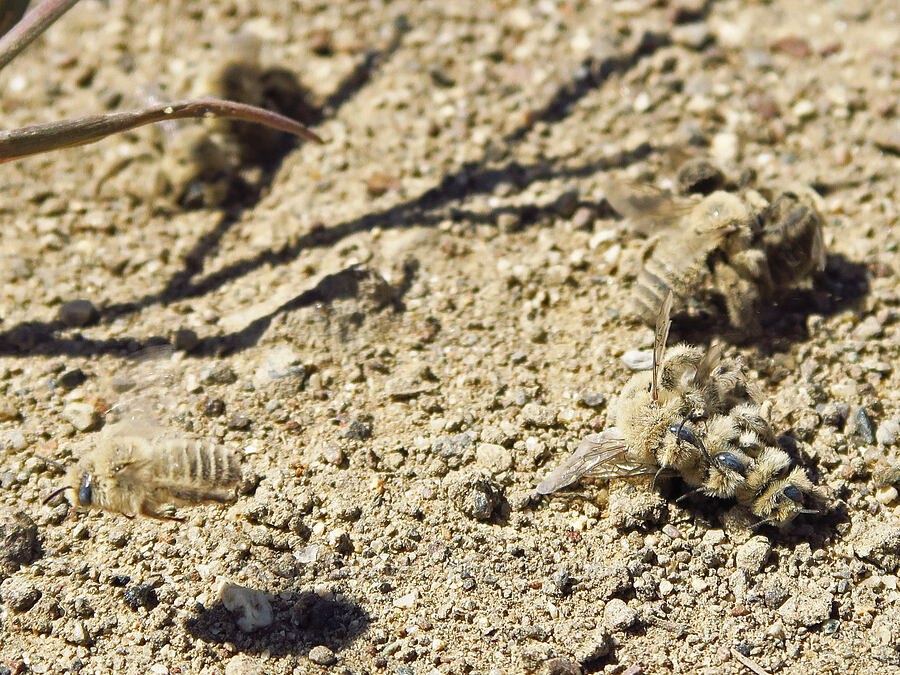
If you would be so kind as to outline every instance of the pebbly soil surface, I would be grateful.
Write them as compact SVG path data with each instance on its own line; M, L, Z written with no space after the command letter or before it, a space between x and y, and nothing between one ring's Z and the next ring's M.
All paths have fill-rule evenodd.
M237 53L239 30L259 36L261 67L288 70L306 85L323 145L284 146L213 179L181 185L188 125L135 133L0 167L0 329L1 673L629 673L900 673L900 507L895 486L900 415L898 245L900 16L892 0L524 2L490 1L132 3L85 0L0 75L4 128L189 95ZM604 198L610 176L669 187L688 158L708 158L734 182L755 172L755 184L776 191L793 182L812 184L823 195L828 266L812 287L790 292L770 313L762 339L726 347L742 357L774 408L774 422L803 465L832 495L828 514L801 518L785 531L751 527L752 519L728 502L698 499L676 504L682 485L585 484L571 494L535 500L532 489L585 435L605 428L617 393L631 373L620 357L652 343L651 331L622 315L643 243L613 212ZM248 479L234 505L180 507L184 523L135 519L41 502L64 478L44 457L66 465L93 448L110 377L133 372L147 385L140 394L165 405L163 427L216 440L243 453ZM706 343L724 328L714 317L675 326L674 338ZM249 589L253 613L217 594L223 581ZM177 344L173 357L148 363L132 355L163 340Z

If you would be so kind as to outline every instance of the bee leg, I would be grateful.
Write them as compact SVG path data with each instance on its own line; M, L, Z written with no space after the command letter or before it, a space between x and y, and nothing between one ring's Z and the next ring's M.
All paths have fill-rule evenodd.
M653 479L651 483L651 488L655 490L657 489L657 481L660 475L664 473L667 470L666 467L660 467L654 475Z
M686 501L692 496L698 493L702 493L702 490L700 488L696 488L685 493L676 499L675 503L679 505Z

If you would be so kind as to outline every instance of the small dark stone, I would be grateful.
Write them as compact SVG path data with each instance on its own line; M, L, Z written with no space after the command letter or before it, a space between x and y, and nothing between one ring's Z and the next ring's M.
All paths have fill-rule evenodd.
M20 613L25 612L32 608L38 601L41 597L41 592L36 588L30 585L23 585L4 589L3 594L3 599L8 607L14 611Z
M142 607L150 610L157 606L159 602L155 589L151 586L144 584L139 584L130 587L125 590L123 598L126 605L131 609L135 611Z
M362 441L368 440L372 434L372 426L359 420L353 420L348 426L342 436L345 438Z
M502 489L487 476L476 473L470 473L459 477L451 484L449 491L451 499L458 509L466 516L473 519L483 521L489 520L503 501Z
M224 414L226 408L225 403L222 399L217 398L207 400L203 403L202 408L203 414L210 417L215 417Z
M698 193L707 195L720 188L724 185L725 179L723 172L707 160L703 159L693 159L682 165L678 172L677 177L678 190L682 194Z
M852 424L853 425L852 432L853 437L859 442L866 445L872 445L876 444L875 426L870 417L865 407L860 407L853 417Z
M199 337L195 331L190 329L180 329L175 332L173 343L174 341L175 348L189 353L198 347L200 341Z
M58 315L58 320L68 327L81 327L86 326L94 322L99 318L99 314L93 303L87 300L80 299L65 303L60 308Z
M131 582L131 578L127 575L113 575L109 580L110 585L114 587L124 587Z
M237 381L237 375L231 366L224 363L216 365L205 371L202 377L203 384L231 384Z
M561 194L553 203L553 208L562 218L569 218L573 216L578 206L579 197L579 193L577 189L572 189Z
M2 511L0 515L0 570L12 574L22 565L27 565L43 555L36 524L28 515L20 511L14 512Z
M82 370L77 368L64 373L58 380L61 386L67 389L73 389L83 383L87 379L86 376Z

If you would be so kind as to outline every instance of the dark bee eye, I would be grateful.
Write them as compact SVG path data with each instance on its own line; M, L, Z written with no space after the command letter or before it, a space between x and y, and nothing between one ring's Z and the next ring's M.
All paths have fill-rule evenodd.
M91 478L90 474L84 474L81 481L78 491L78 501L81 506L90 506L92 502L92 491Z
M692 445L706 452L702 442L692 430L682 424L676 424L669 427L670 432L674 433L679 441L683 441Z
M722 467L735 472L742 476L746 476L746 470L744 465L737 457L732 454L727 452L716 454L715 458L716 462Z
M803 493L796 487L792 485L788 485L782 490L782 494L789 499L797 503L803 503Z

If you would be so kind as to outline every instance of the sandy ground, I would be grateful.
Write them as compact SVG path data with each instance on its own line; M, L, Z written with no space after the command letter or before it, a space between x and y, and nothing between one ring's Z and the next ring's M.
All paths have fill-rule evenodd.
M192 94L238 50L240 30L260 37L262 67L288 69L309 88L322 145L283 146L210 186L179 185L194 197L176 204L187 126L133 134L0 167L0 419L2 530L0 673L629 673L900 673L900 511L893 486L900 416L898 246L900 16L893 1L553 2L99 2L85 0L0 75L4 128ZM676 504L682 485L593 484L551 499L531 499L532 487L587 434L603 429L616 394L630 375L621 355L650 345L652 331L622 318L642 240L629 232L604 198L610 175L670 187L680 162L707 157L734 181L755 171L755 184L776 191L793 182L812 184L823 195L828 265L813 287L791 292L770 312L762 338L726 349L743 357L801 463L832 495L827 515L801 517L786 531L761 528L730 502L697 499ZM64 479L42 456L66 465L94 447L93 411L110 404L109 377L126 372L144 383L140 394L164 406L163 428L199 434L242 452L250 479L234 505L179 508L184 523L128 518L41 501ZM223 580L255 591L262 627L216 594ZM724 328L715 318L676 324L674 337L706 343ZM162 339L178 345L174 357L147 362L129 357Z

